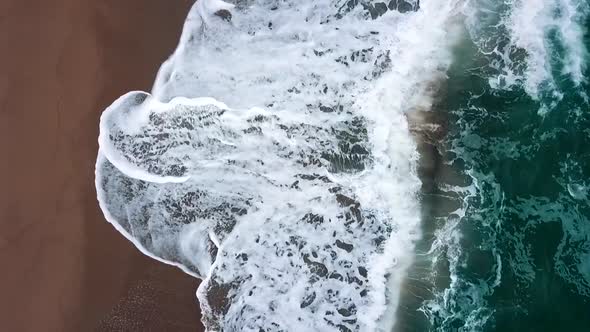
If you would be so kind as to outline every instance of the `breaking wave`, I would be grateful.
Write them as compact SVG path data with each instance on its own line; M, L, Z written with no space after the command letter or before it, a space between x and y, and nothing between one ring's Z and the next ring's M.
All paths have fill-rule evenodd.
M301 1L237 1L233 4L211 0L197 1L187 18L179 47L160 69L152 94L131 91L112 104L101 117L96 183L100 204L108 220L148 255L179 267L204 280L197 292L208 330L389 330L393 325L401 280L412 259L414 243L420 236L420 219L417 192L421 185L415 171L418 154L404 113L417 109L428 110L431 100L431 82L440 79L450 64L450 40L447 36L459 2L419 2Z
M382 0L199 0L188 14L178 48L160 69L151 93L136 91L125 94L105 110L101 118L96 183L99 203L108 221L144 253L203 280L197 292L206 328L211 331L382 331L400 330L475 331L562 327L535 317L552 317L551 299L562 302L571 314L560 321L573 326L586 309L590 291L590 256L589 199L590 141L588 35L590 4L574 0ZM545 292L554 285L563 292Z

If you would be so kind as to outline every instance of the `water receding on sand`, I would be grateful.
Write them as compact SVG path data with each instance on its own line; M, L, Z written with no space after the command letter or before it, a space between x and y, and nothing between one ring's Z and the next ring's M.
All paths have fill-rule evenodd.
M206 326L212 330L296 330L349 331L518 329L541 313L551 312L549 299L556 298L542 287L559 287L560 300L569 301L568 324L588 307L587 182L588 98L584 20L587 5L564 1L533 10L529 2L447 1L237 1L231 4L211 0L197 2L187 19L178 49L162 66L152 93L131 92L113 103L102 115L97 177L98 199L108 220L146 254L204 279L198 292Z

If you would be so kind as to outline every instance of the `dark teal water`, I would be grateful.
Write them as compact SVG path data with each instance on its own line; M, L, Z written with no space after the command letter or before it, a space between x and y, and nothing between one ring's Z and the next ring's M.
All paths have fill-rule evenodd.
M445 165L435 187L423 193L425 229L425 238L420 247L416 265L410 273L409 291L402 302L400 330L412 331L590 331L590 101L590 71L587 65L584 71L585 80L577 85L570 76L563 73L567 51L558 32L548 30L546 44L552 50L550 61L554 82L542 82L537 100L526 93L524 83L501 89L490 87L489 79L499 74L492 65L498 58L482 53L471 38L465 38L455 50L455 62L449 74L447 85L436 111L444 114L448 122L447 138L438 144ZM517 49L513 61L523 61L522 70L527 67ZM590 50L590 35L586 32L583 42ZM502 31L493 30L500 35L498 43L502 48ZM586 30L590 22L587 18L583 25ZM444 213L455 210L450 217Z

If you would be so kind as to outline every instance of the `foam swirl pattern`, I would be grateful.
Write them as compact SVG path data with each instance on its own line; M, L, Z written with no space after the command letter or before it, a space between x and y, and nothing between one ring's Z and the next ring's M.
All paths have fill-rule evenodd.
M400 284L412 259L413 245L420 235L420 217L416 195L421 183L415 173L417 154L404 112L430 107L429 83L443 75L450 64L448 30L460 0L446 3L407 1L289 1L267 0L235 1L231 4L216 0L200 0L191 9L177 50L161 67L152 94L131 91L113 103L101 117L96 183L100 205L108 220L146 254L204 279L197 292L208 331L389 331L394 324Z

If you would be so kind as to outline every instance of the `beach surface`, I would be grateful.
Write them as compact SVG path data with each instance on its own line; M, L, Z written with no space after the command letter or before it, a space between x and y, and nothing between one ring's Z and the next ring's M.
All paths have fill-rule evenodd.
M104 219L98 207L94 185L94 164L96 159L99 116L103 109L124 92L135 90L149 90L159 66L174 49L191 2L182 0L60 0L50 1L18 0L0 0L0 87L0 149L2 153L0 203L0 262L2 267L0 313L3 331L200 331L200 315L195 293L199 281L176 269L145 257Z

